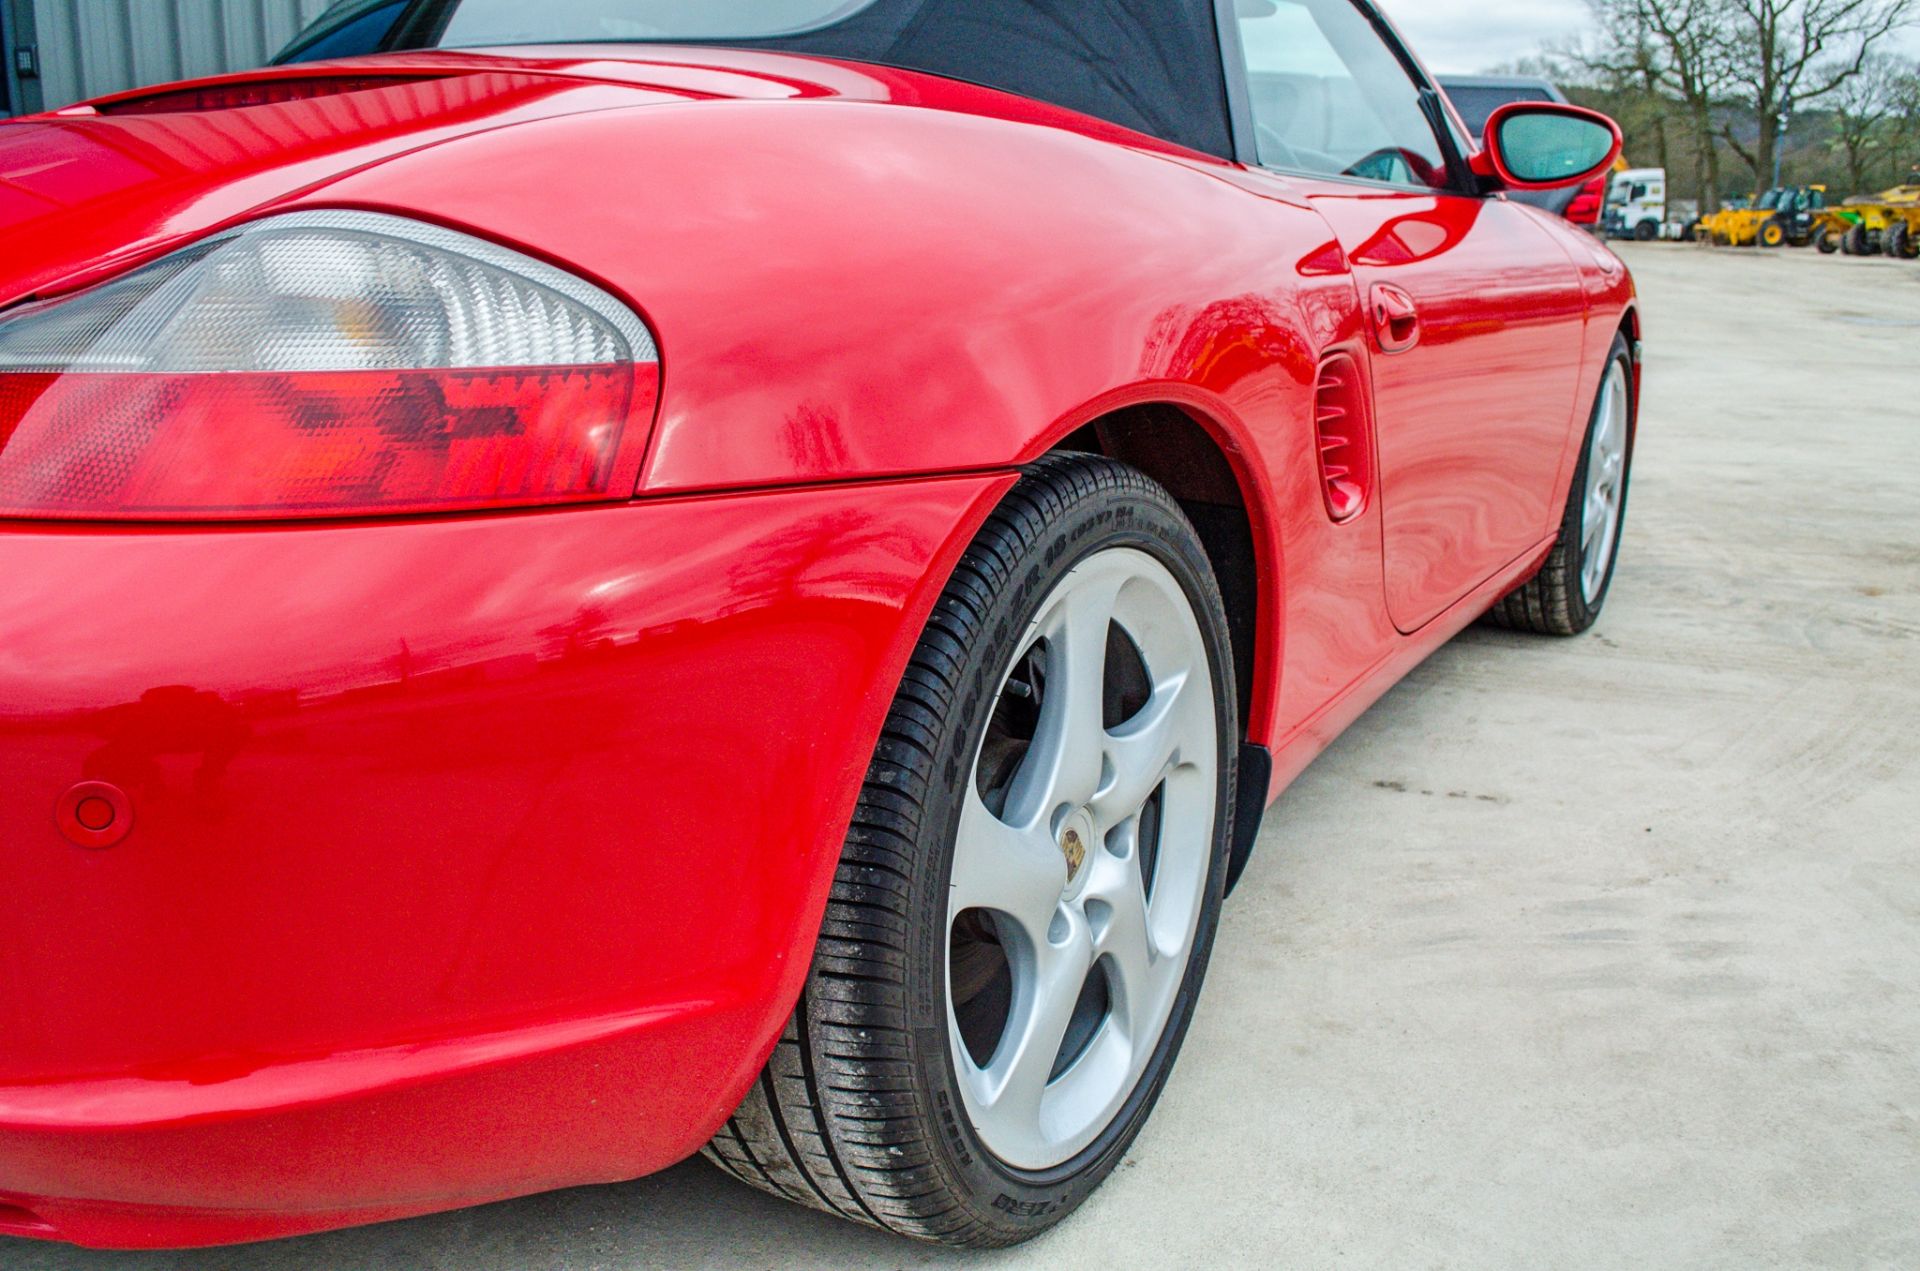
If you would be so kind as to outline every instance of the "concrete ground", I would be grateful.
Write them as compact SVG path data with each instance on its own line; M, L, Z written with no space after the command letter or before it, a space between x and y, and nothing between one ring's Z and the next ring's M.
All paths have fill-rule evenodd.
M186 1255L105 1255L0 1239L0 1263L14 1271L403 1268L879 1267L1102 1268L1146 1266L1621 1267L1920 1267L1920 326L1920 263L1651 246L1627 249L1646 297L1648 390L1629 533L1615 591L1597 634L1567 643L1471 631L1393 693L1298 783L1273 814L1252 873L1227 912L1207 995L1168 1094L1123 1168L1073 1221L1027 1249L973 1258L920 1248L767 1199L695 1161L653 1179L280 1244Z

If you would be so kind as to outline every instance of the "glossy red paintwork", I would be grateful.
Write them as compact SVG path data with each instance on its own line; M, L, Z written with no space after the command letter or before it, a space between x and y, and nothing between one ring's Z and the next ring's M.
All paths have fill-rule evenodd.
M460 135L549 115L686 100L677 93L532 74L495 65L472 74L402 82L386 88L233 112L95 115L91 109L0 123L0 231L8 248L0 269L0 305L28 294L60 291L115 272L341 175Z
M1419 341L1400 354L1373 353L1373 376L1382 484L1388 610L1401 631L1415 631L1555 529L1562 504L1554 481L1574 417L1587 306L1576 265L1533 209L1512 202L1455 196L1387 196L1327 182L1310 195L1342 240L1363 294L1380 285L1394 286L1410 297L1418 315Z
M1571 224L1586 227L1591 227L1599 224L1604 207L1607 183L1607 177L1603 174L1582 187L1578 195L1565 211L1565 219Z
M208 114L78 113L0 125L0 303L68 289L266 208L347 205L436 219L566 265L630 301L660 338L660 414L632 500L561 511L333 524L152 528L0 523L0 1097L0 1231L118 1245L188 1244L289 1233L647 1172L691 1152L735 1105L796 997L853 800L898 673L954 560L1025 461L1117 407L1163 402L1190 414L1223 449L1250 511L1260 583L1250 739L1275 748L1277 792L1369 702L1545 554L1607 343L1630 315L1631 281L1611 253L1502 200L1400 195L1249 170L990 91L876 68L736 51L573 49L524 58L426 53L341 65L431 78ZM1318 367L1337 351L1364 367L1376 390L1381 496L1335 525L1322 494L1312 400ZM123 791L135 828L105 850L71 842L55 809L84 780ZM1377 280L1414 298L1421 339L1408 354L1380 356L1363 297Z
M0 968L0 1203L24 1204L68 1238L104 1243L194 1241L200 1230L122 1205L288 1213L397 1213L657 1169L696 1149L752 1078L797 990L840 839L894 682L944 574L1010 478L978 476L454 520L236 530L0 530L0 744L9 772L0 810ZM137 830L109 851L82 851L62 837L53 809L76 778L113 783L137 805Z

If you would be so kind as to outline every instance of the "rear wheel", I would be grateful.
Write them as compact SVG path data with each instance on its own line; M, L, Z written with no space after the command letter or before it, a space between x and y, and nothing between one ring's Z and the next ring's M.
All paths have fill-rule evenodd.
M1814 244L1821 254L1831 255L1839 250L1839 243L1828 228L1822 227L1815 233Z
M1629 489L1634 431L1631 352L1624 336L1616 336L1602 381L1556 544L1537 574L1494 606L1487 617L1498 626L1552 635L1573 636L1591 629L1606 601L1617 560Z
M1087 456L1054 456L1035 464L979 534L940 599L893 703L845 846L807 987L764 1073L706 1154L735 1176L779 1196L912 1237L973 1248L1016 1244L1069 1215L1116 1166L1163 1089L1196 1003L1217 923L1231 834L1237 731L1226 620L1208 561L1191 526L1167 492L1127 467Z
M1842 244L1848 255L1865 256L1874 254L1873 244L1866 226L1862 223L1855 223L1847 232Z
M1915 242L1913 234L1905 222L1895 221L1885 233L1885 251L1888 256L1898 259L1910 259L1920 254L1920 243Z

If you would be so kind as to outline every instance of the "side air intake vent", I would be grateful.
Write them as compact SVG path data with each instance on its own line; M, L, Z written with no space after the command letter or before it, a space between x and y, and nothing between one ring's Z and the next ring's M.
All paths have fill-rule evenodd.
M1366 510L1375 486L1374 443L1366 391L1358 364L1351 356L1343 353L1331 355L1321 368L1315 399L1315 421L1322 486L1327 512L1335 523L1351 522Z

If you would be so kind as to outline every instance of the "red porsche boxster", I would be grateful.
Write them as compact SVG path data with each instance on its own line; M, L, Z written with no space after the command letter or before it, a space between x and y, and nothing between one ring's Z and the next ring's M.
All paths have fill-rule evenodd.
M1479 618L1562 636L1590 627L1609 592L1636 428L1638 321L1630 276L1609 250L1507 193L1582 184L1614 162L1620 134L1605 118L1555 103L1505 107L1476 139L1368 0L410 0L351 13L364 53L134 92L0 125L0 1233L110 1246L204 1245L318 1230L657 1171L699 1150L754 1186L904 1235L974 1247L1015 1243L1060 1222L1115 1168L1169 1079L1232 890L1266 808L1336 734L1433 649Z

